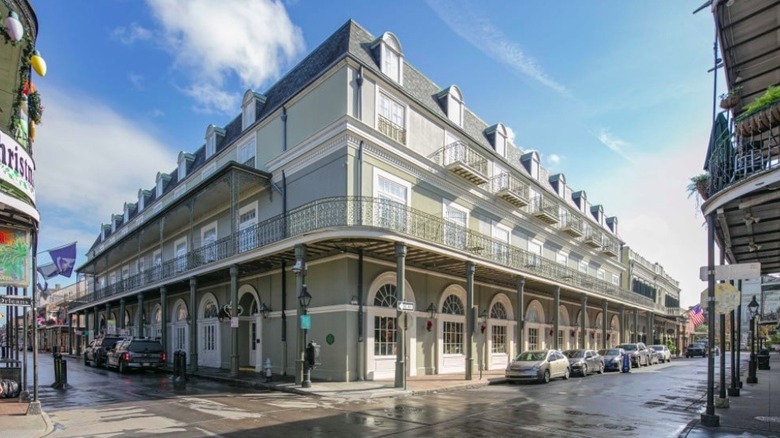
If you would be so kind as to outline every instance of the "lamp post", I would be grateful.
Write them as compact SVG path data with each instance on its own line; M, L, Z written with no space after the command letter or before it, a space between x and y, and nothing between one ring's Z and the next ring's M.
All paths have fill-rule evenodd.
M263 319L267 319L272 311L273 310L264 303L262 303L259 312L262 316Z
M482 352L483 350L482 359L482 364L480 368L480 381L482 378L482 371L487 369L487 364L488 353L487 334L487 324L489 315L487 309L483 309L479 315L480 323L480 329L483 336L483 345Z
M751 350L749 362L749 374L747 378L747 383L757 383L756 370L755 338L755 319L758 313L759 304L757 302L754 294L751 301L747 306L751 316L750 328L751 338Z
M308 340L309 318L307 310L312 298L311 294L309 293L305 284L304 284L298 297L299 303L302 310L302 316L303 340L304 349L307 349ZM311 388L311 368L306 357L303 364L304 374L304 379L301 384L302 388Z

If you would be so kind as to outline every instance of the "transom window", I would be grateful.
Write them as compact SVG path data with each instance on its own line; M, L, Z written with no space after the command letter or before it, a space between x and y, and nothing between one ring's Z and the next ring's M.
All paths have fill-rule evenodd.
M442 314L459 315L464 315L464 307L459 297L455 295L449 295L445 300L442 306Z
M374 302L374 306L396 308L397 303L396 290L396 286L391 284L385 284L379 288L375 297Z
M215 301L210 299L205 305L204 308L203 318L206 319L213 318L217 318L219 313L217 305Z
M186 321L187 316L188 314L187 309L184 305L180 305L177 309L176 316L176 320L179 321Z
M492 306L490 314L490 318L495 319L507 319L507 313L506 309L502 303L498 302Z
M536 323L540 323L542 322L539 314L536 308L532 307L528 309L526 317L526 322Z

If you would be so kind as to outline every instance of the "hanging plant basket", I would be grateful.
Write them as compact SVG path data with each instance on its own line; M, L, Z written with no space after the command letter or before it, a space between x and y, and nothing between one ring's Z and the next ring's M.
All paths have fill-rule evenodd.
M706 181L703 181L696 183L696 189L699 195L702 199L706 201L709 197L708 192L708 182Z
M735 94L730 94L732 95L728 95L721 100L720 105L721 109L729 110L738 106L740 102L740 96Z

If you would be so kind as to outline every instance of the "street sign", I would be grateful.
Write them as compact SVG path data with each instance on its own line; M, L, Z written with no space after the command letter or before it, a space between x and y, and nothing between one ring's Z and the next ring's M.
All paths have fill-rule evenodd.
M0 305L15 306L31 306L31 298L23 296L16 296L0 295Z
M231 317L230 322L230 327L233 328L238 328L239 326L239 318L237 317Z
M739 280L747 280L760 278L761 272L761 263L740 263L742 264L722 265L718 265L714 266L716 281ZM708 281L707 265L700 268L700 277L701 281Z
M307 315L300 315L300 319L301 329L305 329L306 330L311 329L311 319L310 315L306 314Z
M397 309L400 311L413 311L415 310L415 306L414 302L400 301L397 304Z
M715 285L715 314L726 314L733 310L735 310L739 304L741 295L740 291L735 287L727 283L719 283ZM700 304L703 309L708 309L707 305L708 293L708 288L705 288L700 295Z

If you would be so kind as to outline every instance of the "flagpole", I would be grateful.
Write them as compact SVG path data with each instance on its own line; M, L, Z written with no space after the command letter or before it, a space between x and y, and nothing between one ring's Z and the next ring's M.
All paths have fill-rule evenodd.
M77 244L78 241L75 241L64 245L39 252L36 254L39 255L47 252L59 250L72 245Z

